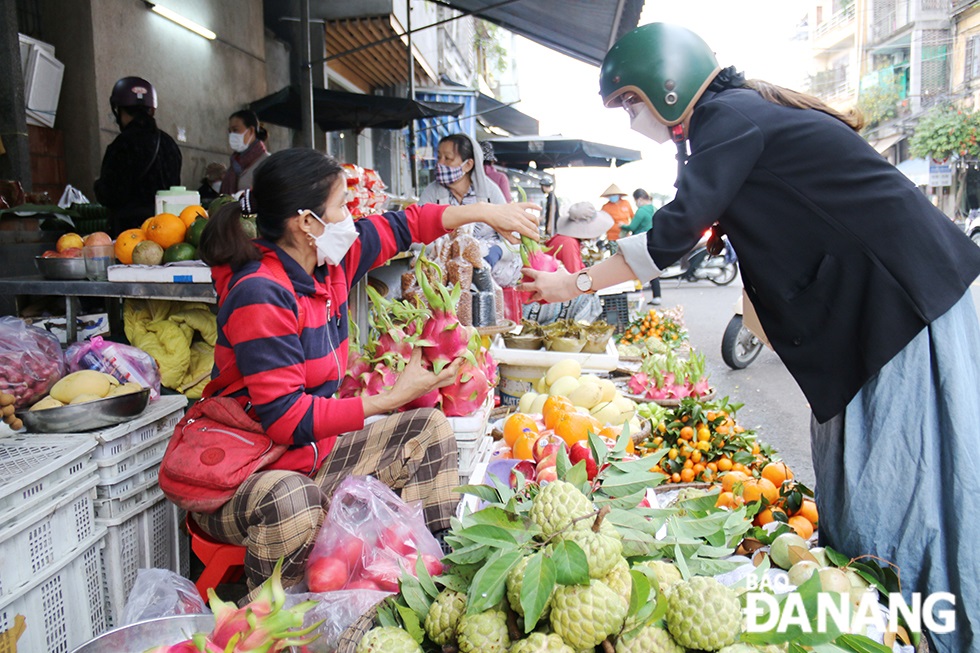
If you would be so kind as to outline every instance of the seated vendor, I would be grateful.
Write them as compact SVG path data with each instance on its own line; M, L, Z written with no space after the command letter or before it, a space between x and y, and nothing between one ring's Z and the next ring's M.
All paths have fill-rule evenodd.
M578 202L569 207L568 214L558 218L555 235L547 241L545 246L550 254L556 257L569 272L577 272L585 268L581 253L582 241L596 240L604 235L613 225L613 219L605 212L599 211L589 202ZM591 323L599 317L602 311L601 301L596 294L584 294L569 302L554 304L529 303L523 307L523 317L540 324L549 324L560 319L567 319L579 320Z
M371 475L383 481L409 502L421 502L427 527L438 536L448 528L458 500L451 490L458 485L457 449L452 428L444 415L430 408L392 414L365 427L365 417L390 413L414 399L453 382L462 358L436 374L425 369L416 355L391 389L374 396L334 398L349 359L348 302L352 287L370 271L416 243L427 243L465 224L482 222L513 243L520 235L538 236L531 204L420 205L354 221L346 207L346 178L337 160L311 149L296 148L274 153L256 168L250 200L260 238L251 241L241 226L241 204L227 204L208 221L198 252L211 267L219 304L215 367L217 374L205 390L205 396L225 395L237 398L274 441L291 447L269 467L246 478L229 502L210 514L192 513L192 518L215 540L246 546L245 571L250 594L271 574L278 559L284 558L282 574L285 587L301 582L306 561L336 486L350 475Z

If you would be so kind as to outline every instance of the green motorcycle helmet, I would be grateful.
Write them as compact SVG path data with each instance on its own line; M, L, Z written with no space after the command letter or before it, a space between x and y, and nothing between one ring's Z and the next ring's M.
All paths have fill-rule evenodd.
M657 119L671 127L684 121L690 114L697 101L721 69L711 48L697 34L680 26L663 23L650 23L636 28L622 37L606 54L600 69L600 94L606 107L618 107L623 105L624 96L635 95L644 101Z

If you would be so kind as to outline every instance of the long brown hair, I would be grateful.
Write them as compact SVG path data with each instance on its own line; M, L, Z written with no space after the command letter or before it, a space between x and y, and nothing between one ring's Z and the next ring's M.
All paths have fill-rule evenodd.
M813 109L827 114L843 122L857 133L864 127L864 119L860 112L853 109L844 114L834 109L815 96L792 90L758 79L751 79L744 82L745 87L753 89L769 102L787 107L803 109Z

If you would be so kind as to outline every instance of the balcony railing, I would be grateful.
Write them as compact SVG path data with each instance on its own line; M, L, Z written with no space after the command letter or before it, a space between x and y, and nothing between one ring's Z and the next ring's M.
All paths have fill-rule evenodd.
M855 18L855 3L852 3L842 10L837 12L829 20L818 25L815 31L815 37L818 38L847 24L852 22Z
M811 93L819 97L826 99L830 99L848 96L854 93L854 87L849 78L847 67L840 67L829 70L820 72L810 78L809 83L809 88Z

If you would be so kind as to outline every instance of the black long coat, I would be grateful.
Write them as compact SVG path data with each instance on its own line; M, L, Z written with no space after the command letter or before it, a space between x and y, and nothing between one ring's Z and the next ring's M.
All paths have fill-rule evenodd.
M657 211L657 229L648 232L648 251L661 270L691 249L705 229L718 220L738 253L743 283L774 349L802 388L818 421L823 422L840 413L866 382L919 332L959 300L980 272L980 250L905 177L844 123L820 111L789 108L770 103L753 90L737 89L702 96L693 112L690 127L691 156L679 178L676 199Z

